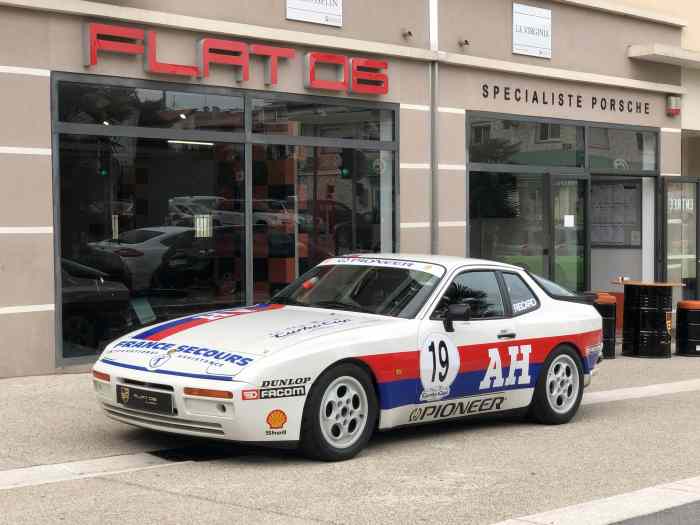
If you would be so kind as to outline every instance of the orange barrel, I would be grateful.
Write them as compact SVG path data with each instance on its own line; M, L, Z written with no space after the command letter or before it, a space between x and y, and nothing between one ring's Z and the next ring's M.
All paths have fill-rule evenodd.
M616 322L617 300L615 296L607 293L598 293L594 303L596 309L603 319L602 327L603 335L603 357L606 359L615 359L616 331Z
M686 300L678 302L677 307L676 346L676 355L687 356L700 356L700 301L693 301Z

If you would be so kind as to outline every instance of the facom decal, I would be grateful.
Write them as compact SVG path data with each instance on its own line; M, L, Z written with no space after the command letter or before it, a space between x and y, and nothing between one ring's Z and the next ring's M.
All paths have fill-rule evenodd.
M286 429L284 429L284 426L287 422L287 416L285 412L279 409L275 409L268 413L266 420L266 422L269 428L265 433L268 436L286 435Z
M457 377L460 366L460 356L459 351L450 337L444 333L434 333L427 336L420 348L420 377L423 390L420 395L420 400L428 402L439 400L449 396L451 386Z
M274 399L290 397L306 396L306 388L305 384L311 381L311 377L305 377L303 378L296 378L269 380L263 380L261 389L250 389L242 391L242 400L255 400Z
M409 415L408 422L420 422L428 420L433 420L472 415L500 410L502 405L506 398L502 396L489 397L470 400L457 400L440 404L427 405L413 409Z
M293 326L270 333L269 336L275 338L283 338L295 335L304 332L310 332L334 326L351 322L354 319L340 317L336 318L319 320Z
M531 345L522 345L518 346L508 346L508 352L510 359L509 373L507 377L503 376L501 356L498 348L487 349L490 361L484 377L479 385L479 390L484 390L494 388L500 388L504 386L527 385L531 384L531 377L529 374L530 355L532 351Z

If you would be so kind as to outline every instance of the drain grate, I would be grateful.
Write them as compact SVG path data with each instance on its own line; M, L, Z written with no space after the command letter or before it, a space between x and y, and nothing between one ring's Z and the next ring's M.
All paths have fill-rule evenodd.
M237 455L235 449L229 446L223 445L209 445L193 445L184 447L154 451L148 453L154 456L168 461L177 462L191 461L198 462L225 459L233 457Z

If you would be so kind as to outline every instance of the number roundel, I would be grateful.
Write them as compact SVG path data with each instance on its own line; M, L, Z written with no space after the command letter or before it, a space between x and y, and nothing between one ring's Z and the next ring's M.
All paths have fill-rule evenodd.
M423 390L420 396L420 401L434 401L448 396L450 392L450 387L456 378L460 367L460 357L458 349L450 337L444 333L434 333L428 335L421 344L420 353L420 373Z

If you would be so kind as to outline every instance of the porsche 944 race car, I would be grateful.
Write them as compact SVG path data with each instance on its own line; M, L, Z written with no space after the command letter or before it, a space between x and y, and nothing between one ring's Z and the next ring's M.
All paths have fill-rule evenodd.
M172 320L135 331L109 344L93 368L93 381L98 400L108 416L124 423L171 433L243 442L299 446L307 455L326 460L348 459L364 448L375 430L511 411L523 411L545 424L562 424L574 417L601 353L601 318L590 304L556 284L514 266L488 261L441 256L386 255L336 257L322 262L273 297L270 303L208 312Z

